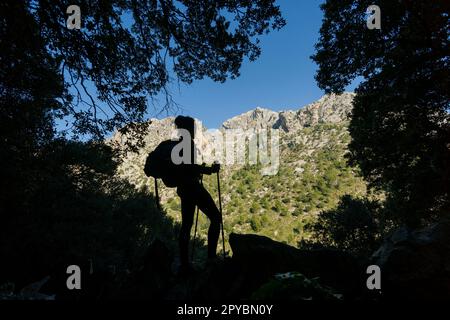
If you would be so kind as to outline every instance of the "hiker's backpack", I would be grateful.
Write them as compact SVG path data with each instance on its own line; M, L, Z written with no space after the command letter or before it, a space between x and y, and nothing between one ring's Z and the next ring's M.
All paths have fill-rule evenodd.
M160 178L164 183L167 187L177 187L179 178L179 166L173 163L171 157L172 150L180 141L167 140L162 142L156 147L154 151L150 152L146 160L144 168L144 173L149 177Z

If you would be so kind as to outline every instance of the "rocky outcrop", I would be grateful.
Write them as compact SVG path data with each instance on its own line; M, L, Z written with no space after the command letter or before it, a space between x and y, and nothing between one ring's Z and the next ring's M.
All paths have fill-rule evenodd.
M386 239L382 245L375 253L372 258L374 264L380 266L381 274L382 291L386 299L450 299L450 220L445 220L423 229L414 231L405 227L399 229Z
M277 122L274 124L274 128L277 129L284 130L282 131L289 132L294 131L301 128L301 124L297 122L297 112L290 110L286 110L288 111L281 111L278 118Z
M144 149L152 149L160 142L169 139L175 127L174 123L175 117L168 117L160 120L153 118L148 120L147 122L136 124L129 124L123 128L115 132L108 142L114 144L116 147L125 146L129 143L136 144L133 140L143 137L143 141Z
M321 123L337 123L347 120L348 114L351 110L354 93L344 93L340 95L326 95L317 101L295 111L284 111L278 112L259 107L225 121L219 130L232 129L241 129L243 133L250 129L266 129L270 128L278 129L291 135L281 137L281 145L294 141L305 145L311 152L317 148L317 139L324 141L324 137L312 137L306 142L297 140L302 137L300 130L306 127ZM162 119L151 119L144 123L130 124L115 133L108 141L120 151L120 163L117 172L120 177L126 179L140 190L152 188L152 186L142 170L148 153L152 150L161 142L170 138L175 135L174 116ZM203 137L196 143L203 157L202 162L210 163L214 161L213 152L209 149L213 146L220 146L222 142L214 133L208 131L202 125ZM175 195L169 190L160 193L162 200L171 198ZM217 151L223 154L224 150L214 150L214 156ZM245 145L237 145L236 148L243 148ZM132 148L129 146L137 146L137 150Z
M333 94L325 95L317 101L307 105L295 111L291 110L276 112L271 110L258 107L255 109L234 117L224 122L222 126L225 129L241 129L246 130L252 128L260 129L261 128L269 128L280 129L286 132L291 132L321 123L338 123L348 120L352 109L352 105L355 94L347 92L339 95Z
M317 101L304 107L297 112L297 117L298 121L303 127L310 126L320 123L338 123L349 119L349 116L352 109L352 104L355 93L344 93L340 95L332 94L324 96Z
M241 129L245 130L252 129L266 129L267 127L272 128L278 120L279 116L279 113L268 109L258 107L253 110L249 111L245 113L232 118L226 121L222 125L222 129Z
M302 250L273 240L263 236L248 234L235 234L231 233L229 242L233 252L233 263L239 266L241 275L237 278L243 279L241 290L249 292L253 291L276 274L290 272L298 272L310 278L318 277L321 283L328 286L349 297L356 293L363 282L360 277L362 274L357 262L352 256L341 251L324 249L316 250Z
M251 234L230 234L230 243L233 254L231 258L219 259L215 264L199 265L195 266L196 271L185 277L178 277L170 266L173 261L173 257L166 248L165 244L157 240L150 246L144 258L142 267L122 281L123 285L111 298L144 299L206 301L222 301L228 299L232 299L236 301L248 299L266 283L284 276L288 273L299 274L306 278L313 279L322 286L332 289L345 299L350 299L359 294L359 286L366 283L359 277L360 269L356 261L349 255L339 251L331 250L301 250L265 237Z
M347 120L352 108L352 103L355 93L344 93L340 95L332 94L324 96L317 101L295 111L289 110L278 112L259 107L225 121L221 126L221 130L228 129L268 129L266 128L280 129L286 132L291 132L321 123L339 123ZM109 141L123 147L131 140L136 138L135 132L138 131L142 132L143 148L146 152L153 149L159 143L164 140L171 138L174 134L174 117L170 117L159 120L153 118L144 123L138 124L130 124L115 133ZM207 140L211 138L208 132L204 132L204 138Z
M332 288L337 293L341 294L346 299L351 299L359 295L365 282L362 276L361 268L353 257L345 253L334 250L303 250L278 242L266 237L252 234L239 234L231 233L229 242L234 256L202 271L195 282L200 285L192 294L192 298L201 300L250 299L256 291L268 282L283 274L290 273L299 273L310 279L316 278L320 285Z

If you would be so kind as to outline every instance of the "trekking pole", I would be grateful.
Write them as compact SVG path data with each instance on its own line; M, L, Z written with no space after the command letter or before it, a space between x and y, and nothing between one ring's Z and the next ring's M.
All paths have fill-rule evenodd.
M155 194L157 205L157 207L160 211L161 209L161 208L159 196L158 189L157 178L154 178L155 188Z
M221 218L221 223L223 246L223 257L225 260L225 246L224 231L223 222L222 203L221 199L220 180L220 174L218 170L217 175L218 194L219 198L219 206Z
M196 213L196 219L195 224L194 235L192 247L191 260L192 262L194 259L195 245L197 229L198 221L199 211L199 207L197 204ZM202 185L203 176L202 174L200 180L200 181Z

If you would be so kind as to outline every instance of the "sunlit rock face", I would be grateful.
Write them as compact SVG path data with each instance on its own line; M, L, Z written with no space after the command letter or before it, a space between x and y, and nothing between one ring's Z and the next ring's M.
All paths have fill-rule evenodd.
M290 132L321 123L338 123L347 120L352 109L352 104L355 93L344 93L340 95L332 94L324 96L317 101L300 108L296 111L292 110L288 110L276 112L268 109L259 107L225 121L221 127L225 129L241 129L246 130L252 128L258 129L267 128L281 129L286 132Z
M352 169L348 168L344 156L348 151L348 145L350 138L347 127L355 93L344 93L340 95L326 95L315 102L294 110L276 111L259 107L226 120L219 128L213 129L202 126L201 121L196 119L196 145L201 155L197 160L209 164L218 158L222 159L221 178L223 185L223 206L227 214L224 219L229 222L234 232L254 232L255 227L260 233L296 246L298 240L308 238L308 232L300 232L305 221L318 215L321 211L334 207L342 194L363 195L366 191L365 183ZM140 124L131 124L127 133L120 129L110 140L122 149L117 174L131 183L138 189L154 192L154 181L145 176L143 169L147 155L161 142L171 138L177 133L174 123L175 117L161 119L152 119ZM267 135L266 150L272 161L272 136L276 133L279 137L279 162L277 166L262 164L259 149L256 166L250 163L250 141L253 134L258 133L258 149L260 145L259 137L264 129ZM180 217L179 199L174 188L166 188L161 184L160 192L161 202L168 213L176 219ZM226 143L230 135L234 135L234 163L228 163L229 149ZM249 216L250 209L254 215L265 219L260 229L258 221L251 223ZM208 189L215 188L216 180L207 175L204 182ZM125 146L129 142L133 143L142 142L136 152L128 151ZM240 163L237 154L245 154L244 163ZM143 134L138 136L133 126L138 126Z

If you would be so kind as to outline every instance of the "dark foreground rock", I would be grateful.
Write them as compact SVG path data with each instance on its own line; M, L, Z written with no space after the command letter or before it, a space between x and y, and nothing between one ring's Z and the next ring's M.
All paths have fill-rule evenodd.
M154 241L138 266L126 272L117 273L106 270L96 270L83 274L83 290L69 291L65 287L66 273L56 273L18 291L11 285L0 286L0 299L51 298L72 300L127 299L196 301L216 301L258 299L286 300L381 299L391 300L406 299L450 299L450 221L443 221L421 230L399 229L386 239L370 260L360 264L350 255L340 251L323 249L317 250L302 250L261 236L249 234L230 234L229 241L233 255L208 266L195 265L196 271L185 277L177 277L174 272L174 254L159 240ZM381 269L381 278L382 294L369 291L366 286L366 267L371 264L377 264ZM89 265L80 261L81 270L90 270Z
M211 300L230 299L246 299L251 298L253 293L266 283L272 280L276 274L291 272L300 273L309 278L317 278L321 285L332 287L337 292L341 293L347 298L352 298L360 294L361 285L366 283L361 276L361 269L354 258L343 252L332 250L317 250L311 251L301 250L285 244L274 241L267 237L248 234L241 235L237 234L231 234L229 240L230 245L233 252L233 257L217 264L212 268L203 271L198 277L202 283L196 292L195 298Z
M77 300L82 299L128 299L202 301L216 301L258 299L300 300L304 299L327 300L336 298L345 300L378 299L450 299L450 221L444 221L418 231L401 228L388 237L370 261L360 264L350 255L340 251L324 249L314 250L301 250L263 236L248 234L230 234L229 241L233 255L208 266L195 265L196 271L186 277L177 277L174 271L174 255L163 242L155 240L138 266L125 273L103 272L84 273L83 289L74 293L53 284L65 285L66 274L53 275L40 292L61 299ZM372 292L365 287L368 275L364 272L369 264L375 264L381 267L381 278L382 294ZM11 299L15 290L5 290L6 294ZM81 269L89 270L88 264Z
M391 236L387 238L379 249L375 253L372 260L374 264L379 265L381 269L383 296L387 299L450 299L450 221L446 220L432 225L429 227L416 231L405 228L401 228L395 231Z
M247 235L231 234L229 242L233 251L233 263L240 266L241 276L244 280L242 291L248 293L258 287L276 274L290 272L294 271L299 272L307 277L312 278L318 277L321 284L329 286L333 288L344 295L351 296L359 292L361 281L361 269L358 265L356 260L350 255L340 251L323 249L317 250L301 250L285 244L274 241L266 237L255 235Z
M170 269L173 258L169 253L162 242L156 241L149 249L145 259L143 268L129 276L116 296L120 298L137 299L163 299L189 301L212 301L241 300L270 295L270 287L279 283L278 279L274 278L276 274L291 272L294 276L291 283L285 283L289 293L295 291L295 283L305 284L300 290L308 299L310 291L312 297L335 297L328 292L328 287L348 300L359 295L361 284L365 284L365 280L360 278L360 269L355 260L349 255L335 250L320 250L312 251L300 250L285 244L274 241L266 237L255 235L245 235L231 234L229 240L233 254L232 258L220 259L215 263L207 266L197 265L195 272L186 277L177 277ZM283 285L276 289L280 292L284 290ZM253 294L263 287L263 291L256 295ZM280 295L280 299L287 298Z

